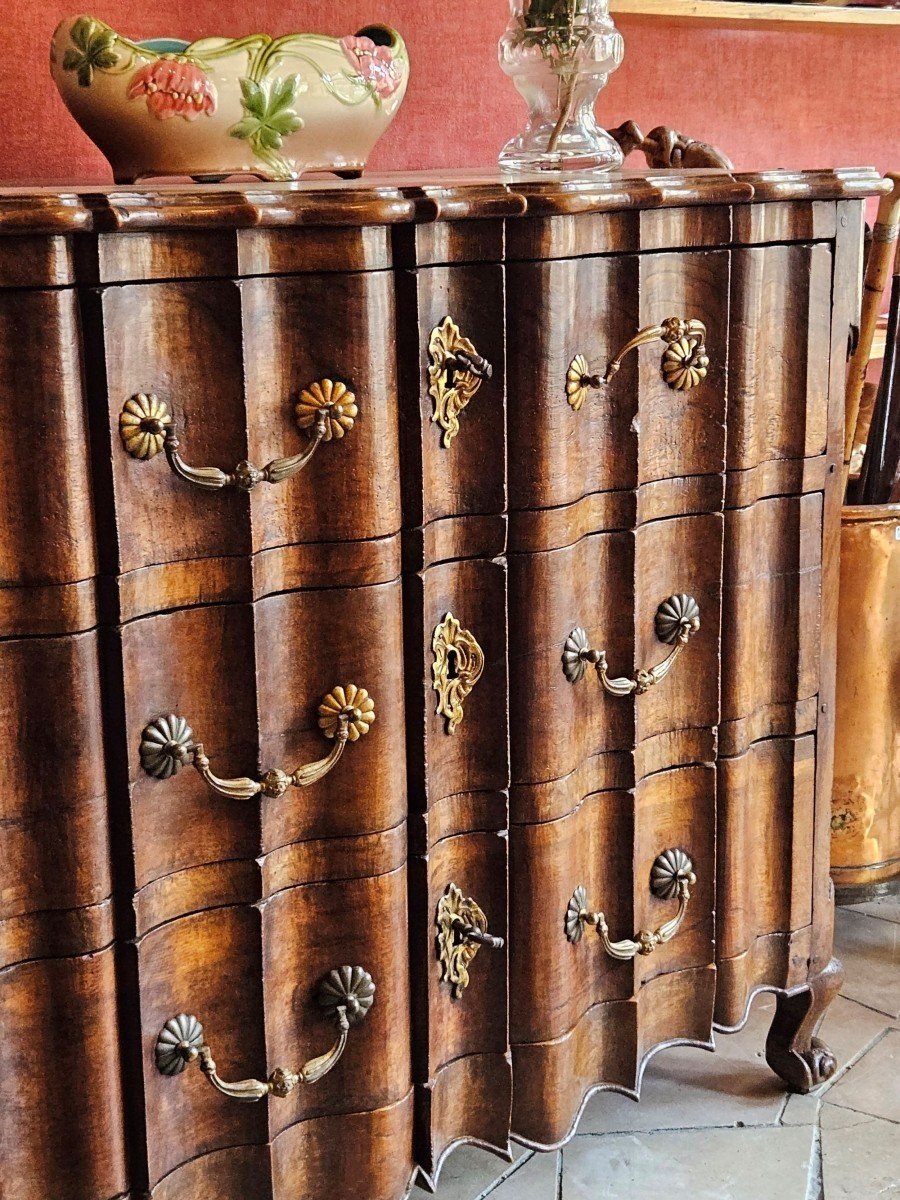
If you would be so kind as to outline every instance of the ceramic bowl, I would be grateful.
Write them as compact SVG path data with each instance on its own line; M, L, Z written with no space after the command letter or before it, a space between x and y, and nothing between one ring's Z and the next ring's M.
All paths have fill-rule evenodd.
M408 54L399 33L384 26L369 26L353 36L336 38L312 34L252 35L236 39L209 37L192 43L170 38L133 42L89 15L63 20L51 40L51 71L59 92L74 118L109 160L117 183L155 176L190 176L196 179L217 179L244 172L269 180L289 180L311 171L331 171L350 177L360 174L374 145L389 126L402 101L409 78Z

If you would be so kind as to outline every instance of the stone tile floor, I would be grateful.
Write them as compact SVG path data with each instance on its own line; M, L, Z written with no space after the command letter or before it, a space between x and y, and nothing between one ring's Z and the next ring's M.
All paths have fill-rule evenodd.
M506 1166L480 1149L461 1147L444 1165L436 1200L642 1200L659 1196L697 1200L900 1200L900 897L837 910L836 952L847 968L843 994L832 1004L819 1033L839 1058L839 1073L813 1096L787 1096L765 1063L763 1049L774 1006L771 996L758 997L742 1033L718 1036L715 1055L689 1048L662 1050L647 1066L640 1105L616 1093L600 1093L588 1103L576 1137L559 1154L534 1154L517 1149L515 1162Z

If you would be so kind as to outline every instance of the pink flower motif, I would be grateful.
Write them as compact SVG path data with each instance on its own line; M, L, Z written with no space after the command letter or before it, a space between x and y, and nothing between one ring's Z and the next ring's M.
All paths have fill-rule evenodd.
M139 68L130 81L127 95L130 100L146 95L148 111L158 119L180 116L186 120L193 121L203 113L210 115L215 111L217 98L215 87L202 70L193 64L172 59L162 59Z
M392 52L388 47L377 45L372 39L365 37L347 36L341 39L341 45L347 57L359 76L371 83L379 97L385 98L391 95L399 88L402 81L402 70L394 59Z

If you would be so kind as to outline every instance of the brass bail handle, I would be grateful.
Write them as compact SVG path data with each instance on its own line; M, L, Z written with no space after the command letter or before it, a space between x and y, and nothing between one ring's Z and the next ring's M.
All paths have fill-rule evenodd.
M214 467L192 467L182 457L176 423L166 404L152 393L134 395L126 402L119 419L120 436L127 454L138 460L150 460L163 450L171 469L178 477L204 490L211 491L233 488L249 492L261 483L277 484L285 481L306 467L323 443L341 439L353 428L358 412L355 395L342 383L325 378L303 390L294 408L295 424L310 439L307 448L293 456L276 459L261 468L243 460L229 473Z
M576 684L583 678L589 664L595 667L602 686L606 692L617 697L626 697L634 693L642 695L665 679L689 641L700 630L700 610L695 598L685 594L678 594L670 597L660 605L655 618L655 631L660 641L673 647L668 656L657 666L649 669L639 668L632 677L611 678L608 671L606 651L592 648L585 628L575 627L569 634L564 645L562 660L564 674L570 683Z
M192 766L215 792L232 799L249 800L261 794L269 798L280 798L292 787L303 788L319 781L333 769L340 759L348 742L355 742L367 734L375 719L374 701L365 689L350 684L334 688L322 701L318 709L318 724L323 736L335 743L327 756L288 773L280 769L269 770L260 780L245 778L221 779L213 773L202 743L194 741L194 734L186 719L173 714L157 718L143 729L139 753L142 769L153 778L166 779L178 773L183 767Z
M310 1060L297 1070L277 1066L265 1080L254 1078L231 1082L223 1080L220 1076L201 1023L195 1015L182 1013L169 1019L159 1033L155 1047L155 1063L158 1071L165 1076L178 1076L196 1061L203 1074L216 1090L232 1099L245 1102L256 1102L270 1095L280 1098L288 1097L298 1085L315 1083L335 1068L345 1051L351 1028L362 1023L374 1003L375 985L371 975L362 967L342 966L331 971L320 983L317 993L317 1001L325 1016L336 1023L338 1031L337 1039L329 1051Z
M652 954L656 949L672 940L681 928L686 915L692 888L697 882L691 859L685 851L680 849L668 849L658 856L652 867L650 885L652 892L660 899L678 899L678 910L675 916L655 930L638 932L633 940L611 941L605 916L602 911L594 912L588 908L586 888L578 886L567 906L565 917L565 930L568 941L573 944L580 943L585 927L595 928L606 953L615 960L626 961Z
M660 340L666 345L661 362L661 371L664 381L673 390L685 392L695 387L707 376L710 363L706 348L706 326L700 319L676 317L668 317L660 324L643 328L609 361L603 374L592 373L586 356L579 353L572 360L567 371L566 392L568 403L576 412L581 409L590 391L604 389L619 371L626 356L640 346Z
M470 984L469 969L481 947L496 950L504 949L505 940L489 933L487 919L483 911L473 898L466 896L456 884L451 881L438 903L435 921L437 932L437 946L442 981L451 984L453 999L458 999Z

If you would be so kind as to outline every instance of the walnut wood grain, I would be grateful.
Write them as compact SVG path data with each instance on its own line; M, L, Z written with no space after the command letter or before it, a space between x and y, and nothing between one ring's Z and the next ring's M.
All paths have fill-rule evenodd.
M780 245L734 251L732 262L732 333L729 362L728 433L728 471L745 471L771 459L812 457L825 451L831 328L832 255L829 245Z
M404 580L407 699L407 746L411 811L423 812L439 801L462 793L493 792L508 787L507 730L506 562L474 559L435 565ZM432 638L435 629L449 611L472 633L484 655L484 671L464 702L464 717L451 735L448 731L446 718L438 713L439 694L434 690Z
M571 1139L589 1096L607 1087L639 1098L641 1082L648 1055L674 1041L710 1049L716 975L712 965L678 973L655 976L631 1001L600 1003L591 1009L575 1029L559 1040L512 1046L514 1084L512 1130L515 1140L535 1149L549 1151Z
M574 186L534 183L510 187L497 174L466 172L377 177L341 184L315 181L285 185L265 183L207 185L200 189L178 184L132 189L115 188L63 189L0 188L0 235L76 233L82 231L142 230L231 227L351 226L391 224L412 220L468 219L484 215L533 215L549 209L573 212L714 203L748 204L752 202L860 199L886 192L890 186L871 168L732 174L724 171L611 173Z
M261 848L261 807L259 802L243 803L216 796L194 770L184 770L168 780L153 779L141 769L139 755L142 730L151 720L171 712L186 716L221 777L253 776L259 767L257 694L253 676L245 670L256 652L251 606L220 606L185 610L132 623L111 639L111 651L121 664L125 682L123 741L108 748L127 769L136 888L186 867L227 860L256 858ZM313 697L304 698L303 713L308 713Z
M339 962L364 964L376 982L376 1000L365 1021L354 1030L339 1064L317 1084L296 1089L281 1105L269 1104L269 1129L272 1140L298 1121L329 1115L375 1111L401 1102L411 1087L406 902L407 880L405 864L382 876L310 884L281 891L266 901L262 909L263 966L265 996L267 1052L271 1063L298 1063L327 1049L334 1037L316 1000L316 984Z
M0 521L4 530L0 545L0 589L73 584L95 575L96 563L89 470L87 420L80 354L80 330L77 297L71 289L54 290L0 292L0 412L4 432L0 442ZM20 627L20 632L44 632L39 628Z
M511 1040L513 1044L552 1041L567 1036L596 1004L627 1000L657 974L690 970L713 962L713 915L715 904L715 776L710 766L696 766L661 773L640 781L633 793L607 792L589 796L575 812L558 820L535 825L512 825L510 835L512 877L510 945ZM605 955L599 939L590 929L575 946L566 939L564 927L565 910L576 887L585 886L590 907L604 911L613 940L632 937L638 929L654 929L673 914L671 901L658 900L650 891L650 871L656 856L669 847L686 849L693 861L697 879L685 924L673 940L650 955L622 963Z
M105 291L93 314L103 331L106 376L95 385L106 392L109 408L108 462L117 509L115 571L127 573L147 565L201 558L244 555L293 543L384 538L400 530L396 415L391 408L395 387L393 356L393 298L390 275L378 273L306 276L301 279L189 282L129 285ZM347 436L326 443L306 470L284 483L249 496L232 491L202 493L174 475L162 455L145 462L128 456L118 437L118 417L126 400L137 393L156 393L177 422L184 455L192 464L220 466L227 471L246 458L258 464L299 452L309 442L296 426L293 408L302 389L326 377L344 383L355 393L360 412ZM164 593L151 598L160 607Z
M550 783L571 775L589 758L626 751L645 742L643 771L694 761L697 744L691 732L718 723L719 596L722 517L711 514L652 522L629 532L594 534L560 550L538 555L515 555L510 558L510 652L513 791L511 797L513 820L519 820L518 784ZM569 683L562 670L562 645L575 624L587 629L592 645L606 650L612 675L627 676L666 657L655 633L654 619L658 606L667 596L683 592L695 596L701 611L701 630L669 677L645 695L620 698L605 695L592 668L578 684ZM565 811L571 811L585 794L571 793Z
M0 237L0 288L45 287L64 287L74 283L76 273L74 248L72 239L68 237L32 234L19 236Z
M224 1075L244 1079L265 1071L267 1056L264 1022L261 931L263 916L255 907L218 908L172 921L142 937L134 946L132 967L139 988L140 1008L142 1090L145 1110L143 1135L135 1150L152 1187L164 1176L188 1160L240 1145L266 1144L268 1137L266 1104L240 1104L212 1089L198 1069L169 1078L156 1071L153 1049L160 1030L171 1015L191 1011L200 1017Z
M283 485L266 488L251 497L254 550L320 540L332 542L382 538L396 533L401 527L393 278L386 271L244 280L240 290L249 458L257 464L298 451L306 441L293 424L293 404L301 390L323 378L344 382L355 395L360 414L345 438L325 444L307 468Z
M261 904L222 907L167 922L138 939L135 957L144 1039L144 1086L147 1097L145 1155L151 1184L168 1175L162 1195L187 1198L197 1179L199 1156L211 1160L201 1171L205 1187L216 1177L232 1196L232 1157L236 1147L258 1145L284 1138L307 1141L317 1159L336 1115L351 1114L361 1133L378 1138L376 1114L401 1104L410 1092L409 996L405 930L406 879L405 856L398 867L378 876L327 881L281 890ZM252 1076L278 1065L294 1065L327 1048L334 1036L316 1001L315 984L343 960L365 962L377 981L376 1004L334 1071L317 1085L301 1088L288 1099L259 1105L240 1105L212 1090L198 1071L167 1079L155 1070L152 1051L159 1028L174 1013L187 1010L200 1015L223 1073ZM406 1104L407 1178L411 1175L412 1112ZM315 1125L302 1139L290 1130L308 1120ZM360 1144L360 1154L374 1161L374 1148ZM393 1122L398 1144L403 1131ZM217 965L210 971L211 952Z
M427 856L410 859L412 909L411 938L413 980L414 1074L417 1098L417 1161L432 1180L449 1145L471 1140L505 1154L507 1145L511 1080L508 1056L507 1009L507 950L482 947L469 967L470 984L458 996L442 977L436 948L437 930L435 920L438 903L449 883L455 883L467 897L472 897L487 916L489 933L505 939L507 935L507 841L504 834L472 833L445 839L430 848Z
M822 496L815 493L800 497L773 498L727 513L722 635L723 639L721 752L728 757L743 753L753 741L769 736L810 732L816 728L816 697L820 676L820 635L822 615ZM777 623L770 619L772 612L780 615Z
M411 1093L398 1103L370 1112L348 1113L311 1119L292 1126L279 1136L272 1145L273 1200L288 1200L299 1195L313 1195L332 1188L335 1195L352 1195L365 1188L366 1200L396 1200L406 1194L414 1174L412 1147L413 1102ZM183 1200L195 1200L194 1194L187 1191ZM236 1190L235 1195L243 1200L244 1193Z
M815 812L815 739L811 735L796 739L768 739L757 742L740 757L721 759L718 766L718 881L716 911L716 945L720 974L716 1000L716 1022L724 1026L737 1025L755 988L765 984L787 987L796 983L796 966L785 953L776 964L766 950L756 953L756 943L789 942L792 931L806 929L811 921L811 846Z
M185 609L131 623L118 634L126 686L125 711L127 745L117 749L128 761L137 887L186 867L237 858L250 858L304 838L345 836L394 828L405 816L404 717L402 698L401 591L399 582L367 588L293 592L264 599L256 604ZM321 782L277 799L246 802L218 797L193 770L162 780L151 778L140 767L139 750L143 727L160 715L176 712L186 718L221 777L256 776L276 766L288 771L324 756L330 746L318 726L318 704L337 684L368 683L377 707L372 733L350 747L336 770Z
M461 266L429 267L398 275L398 318L401 341L400 398L401 437L404 460L404 520L408 526L421 526L448 516L481 515L504 512L506 495L505 446L505 356L503 306L503 273L499 266ZM442 426L433 420L436 404L429 392L430 341L432 333L449 316L492 368L491 378L483 380L478 391L459 415L459 433L447 444Z
M112 895L106 777L104 767L98 638L93 632L72 637L0 641L0 755L4 763L4 783L0 793L0 823L4 832L4 880L0 895L0 967L33 955L36 949L37 923L45 926L49 943L58 954L79 954L108 944L109 922L98 912L64 918L65 911L98 908ZM82 940L94 926L94 936L105 939L85 945ZM74 941L67 944L62 921L68 921Z
M79 279L86 283L105 284L172 279L272 275L321 272L385 270L392 265L387 227L338 228L330 229L297 228L287 231L279 229L233 228L228 226L216 229L160 229L150 232L105 233L77 241Z
M813 837L813 941L809 975L825 974L830 966L833 948L834 890L830 875L831 828L830 817L834 770L834 735L837 644L839 633L838 609L840 581L840 516L843 499L842 467L847 361L852 323L859 320L857 291L839 289L835 296L832 318L832 344L828 407L828 443L829 473L823 504L823 600L821 624L819 710L817 733L816 819ZM835 280L861 278L864 215L861 206L843 202L838 207L838 235L835 246ZM832 991L827 987L818 993L827 1001Z
M508 1052L502 1059L497 1055L470 1055L448 1063L440 1069L426 1087L418 1089L416 1095L416 1112L419 1137L416 1145L417 1183L425 1191L432 1194L438 1191L443 1168L453 1152L463 1145L475 1145L496 1155L496 1171L502 1171L504 1162L510 1161L509 1136L512 1099L512 1068Z
M90 955L28 963L0 972L0 1078L3 1082L3 1103L0 1107L0 1152L4 1165L4 1196L12 1200L41 1200L50 1195L84 1200L119 1196L129 1188L123 1120L123 1099L117 1029L114 950L108 949ZM89 1064L91 1086L60 1086L63 1080L82 1080Z
M715 349L728 343L727 291L728 257L720 252L591 258L515 265L508 268L510 392L517 400L510 408L510 453L517 466L510 479L511 509L549 508L571 503L592 492L630 488L647 481L720 472L724 461L725 357ZM706 322L711 363L709 375L690 395L690 403L666 386L660 369L661 347L652 345L630 355L608 387L590 394L579 412L571 410L565 392L567 370L576 354L584 355L593 371L603 372L608 361L641 329L673 315L689 316Z

